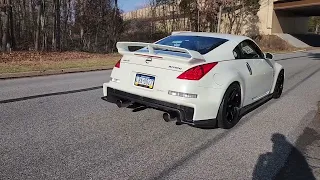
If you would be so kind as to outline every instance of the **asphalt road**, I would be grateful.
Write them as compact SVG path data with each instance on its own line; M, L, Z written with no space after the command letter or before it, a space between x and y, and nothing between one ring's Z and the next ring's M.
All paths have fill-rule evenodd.
M286 70L286 80L283 97L278 100L272 100L243 117L239 124L231 130L213 129L200 129L186 125L176 126L174 122L166 123L162 118L162 113L151 109L135 112L129 109L119 109L115 106L101 100L102 93L101 84L109 80L110 71L93 72L9 80L0 80L0 179L177 179L250 179L254 178L267 179L275 175L277 171L284 163L291 150L291 145L303 131L304 126L312 120L316 113L316 104L320 97L320 51L280 55L276 57Z

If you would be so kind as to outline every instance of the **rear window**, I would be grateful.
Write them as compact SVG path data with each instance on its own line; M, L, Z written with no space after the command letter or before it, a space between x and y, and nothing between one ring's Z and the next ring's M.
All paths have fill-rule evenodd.
M217 47L228 41L229 40L224 39L211 37L193 36L182 36L178 35L180 36L170 36L156 43L156 44L165 45L183 48L196 51L203 55L211 51Z

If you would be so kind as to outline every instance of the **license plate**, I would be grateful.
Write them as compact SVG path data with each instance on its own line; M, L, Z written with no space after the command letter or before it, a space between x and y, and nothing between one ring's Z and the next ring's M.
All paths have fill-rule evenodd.
M136 76L135 80L134 85L147 88L152 89L153 89L155 80L155 77L151 76L144 75L140 74L136 74Z

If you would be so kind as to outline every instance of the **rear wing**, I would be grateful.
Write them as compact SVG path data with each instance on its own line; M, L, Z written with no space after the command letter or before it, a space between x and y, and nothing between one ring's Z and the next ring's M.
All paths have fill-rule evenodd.
M170 46L164 45L160 45L152 43L134 42L118 42L117 45L118 52L123 55L135 55L154 56L158 56L162 57L173 58L177 60L190 61L195 61L193 60L200 61L205 61L204 57L198 52L196 51L190 50L183 48ZM185 53L191 57L186 57L177 55L167 54L157 54L155 53L155 49L177 52ZM133 52L129 50L129 47L139 47L146 48L149 50L146 52L141 52L133 51Z

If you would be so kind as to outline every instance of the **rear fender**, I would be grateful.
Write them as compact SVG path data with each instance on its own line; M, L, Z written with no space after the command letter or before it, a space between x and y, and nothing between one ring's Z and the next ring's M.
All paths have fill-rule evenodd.
M214 76L214 80L217 85L219 85L222 90L223 93L221 95L218 103L221 104L223 97L226 91L230 86L233 83L237 83L240 85L241 91L241 106L242 108L245 98L245 81L243 77L242 77L240 73L233 71L229 71L228 73L224 72L223 74L221 73L216 73ZM223 78L223 82L219 81L218 83L216 80L222 78Z

